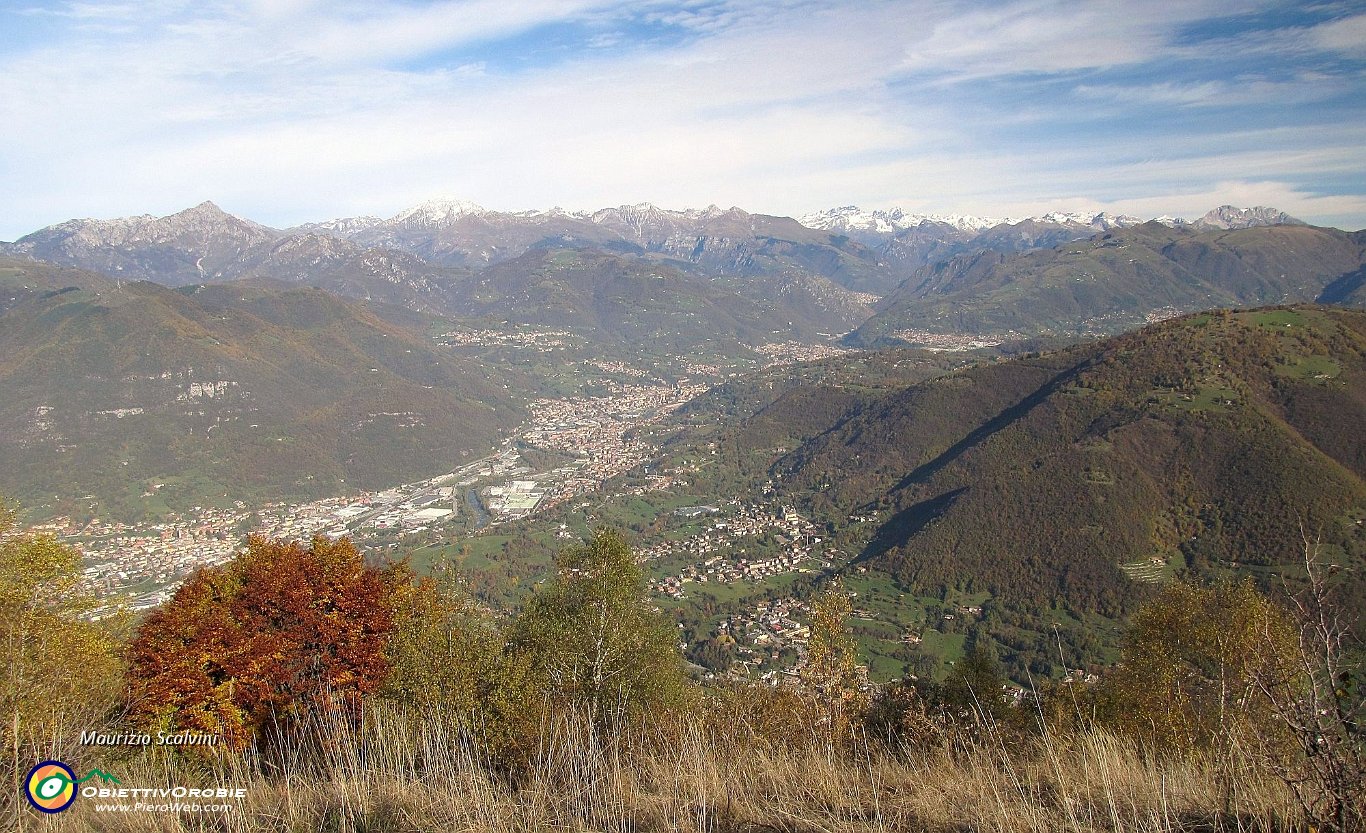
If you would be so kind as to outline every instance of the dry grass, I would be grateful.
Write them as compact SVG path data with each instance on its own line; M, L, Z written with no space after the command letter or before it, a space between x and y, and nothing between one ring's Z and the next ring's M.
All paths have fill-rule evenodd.
M870 744L839 750L816 740L795 746L766 743L734 725L714 726L698 720L648 732L600 735L589 721L566 715L547 722L526 770L513 777L484 762L467 732L450 723L418 721L396 710L375 710L357 731L338 725L315 729L268 754L197 759L148 751L103 763L129 786L242 785L250 791L239 807L228 813L96 812L97 798L80 797L70 810L49 818L21 809L15 826L28 831L381 831L470 831L474 833L521 833L525 831L782 831L826 833L861 831L1154 831L1282 829L1295 817L1291 799L1276 780L1252 771L1224 772L1210 760L1192 759L1160 764L1144 758L1129 744L1105 733L1030 740L1009 748L988 738L959 749L894 753Z

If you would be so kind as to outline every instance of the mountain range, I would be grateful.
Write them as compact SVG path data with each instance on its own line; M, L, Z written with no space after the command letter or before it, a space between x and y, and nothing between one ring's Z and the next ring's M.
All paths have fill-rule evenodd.
M648 271L666 283L653 291L661 305L696 318L699 305L731 311L752 322L756 333L795 331L805 338L821 332L844 332L868 316L875 298L838 284L887 271L871 250L848 241L840 243L785 218L767 218L738 211L664 212L648 207L609 209L589 217L550 212L531 215L486 212L464 203L428 203L384 221L365 218L316 224L283 231L236 218L209 202L164 218L142 217L108 221L74 220L44 229L0 247L0 252L173 286L264 278L323 288L346 297L379 301L448 316L491 316L534 324L552 317L558 325L580 326L586 334L606 334L614 319L601 309L625 301L610 297L616 275ZM517 288L552 251L580 252L566 257L593 264L564 274L586 282L559 287L578 300L571 314L549 315L538 299ZM721 322L709 329L706 318L685 328L694 340L733 328Z
M967 251L1018 252L1139 224L1135 217L1053 213L1020 221L907 214L899 210L864 212L852 206L808 215L799 220L745 212L740 208L668 211L647 203L574 213L559 210L498 213L459 200L435 200L386 218L343 218L278 230L228 214L210 202L164 217L142 216L109 220L69 220L0 245L0 252L175 286L256 276L310 282L353 296L380 295L415 308L441 309L441 287L466 275L521 256L536 248L586 248L656 262L706 277L819 276L851 290L884 295L920 269ZM1225 205L1193 223L1167 221L1196 231L1299 223L1273 208L1237 209Z
M41 513L146 517L204 502L289 500L419 480L486 453L522 420L525 397L562 388L581 358L714 355L739 346L846 336L853 345L902 347L950 337L996 349L945 353L891 349L734 379L681 410L666 454L687 459L705 502L763 493L819 522L834 548L920 599L985 598L983 627L1022 664L1044 655L1055 618L1070 648L1094 659L1093 624L1123 620L1156 576L1278 573L1295 558L1300 522L1320 531L1331 554L1366 560L1366 445L1366 312L1297 302L1366 307L1366 233L1311 227L1270 209L1217 209L1194 223L1092 215L1052 215L1010 223L841 209L803 222L727 209L671 212L644 205L593 212L491 213L467 203L438 202L385 219L359 217L279 230L226 214L210 202L172 216L61 223L2 246L0 267L0 489ZM494 352L443 344L438 332L521 327L569 332L560 353ZM1072 345L1037 354L1029 339ZM1215 307L1277 306L1229 313Z
M488 211L460 201L433 201L385 219L351 218L276 230L227 214L210 202L162 218L148 216L111 220L72 220L37 231L2 247L4 252L172 285L228 280L268 268L290 274L290 266L313 258L330 266L371 253L384 263L373 277L416 284L439 277L441 269L478 270L521 256L533 248L593 248L650 259L711 276L781 274L798 270L814 272L855 288L862 284L889 287L896 277L871 249L844 238L808 228L791 219L750 214L739 209L672 212L645 205L606 209L587 215L559 211L511 213ZM399 254L419 258L406 261Z

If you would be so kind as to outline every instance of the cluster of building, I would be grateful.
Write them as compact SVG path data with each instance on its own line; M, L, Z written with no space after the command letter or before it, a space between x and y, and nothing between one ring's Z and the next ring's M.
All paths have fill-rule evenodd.
M768 343L749 347L753 351L765 357L764 366L771 367L824 359L855 351L853 349L831 344L793 342Z
M690 379L699 377L714 378L732 374L723 373L723 369L718 365L695 362L687 359L682 359L681 364L685 378L681 380L685 382Z
M607 373L644 379L651 376L651 372L623 363L625 362L596 359L585 362L586 365Z
M1011 339L1022 337L1016 333L995 334L987 336L976 336L961 334L939 333L921 329L902 329L891 332L891 336L923 349L935 352L960 352L997 346Z
M693 560L677 573L658 579L653 586L653 590L672 598L684 598L687 584L728 584L743 581L757 582L776 575L828 566L828 561L813 551L823 540L814 534L815 526L789 507L774 508L732 501L725 512L711 506L685 507L675 512L683 517L718 514L701 532L680 540L663 542L642 551L641 556L644 560L685 557ZM762 556L749 554L746 547L737 546L742 539L767 533L777 534L780 551Z
M717 627L718 638L734 640L736 657L728 675L737 678L749 678L758 675L770 682L776 682L784 675L796 675L805 664L810 634L810 627L802 621L810 619L811 609L805 602L794 598L785 598L772 601L761 601L746 611L732 615L721 621ZM784 666L780 663L784 649L790 649L796 657Z
M480 465L481 461L456 472L383 491L328 498L303 504L269 503L252 509L239 501L227 508L195 506L186 514L172 513L159 523L134 525L97 519L81 525L64 516L30 528L32 532L52 534L84 555L84 587L97 593L105 606L93 613L97 617L118 606L140 611L159 605L198 568L226 563L239 552L246 533L284 540L307 540L315 535L342 537L364 526L410 535L454 513L457 499L456 489L442 484Z
M567 331L551 330L518 329L500 330L466 329L447 332L436 337L440 342L453 346L473 346L486 347L511 346L538 350L545 353L552 349L565 347L572 335Z
M337 538L363 526L372 527L376 530L392 530L399 535L412 534L424 531L432 525L443 521L458 513L460 498L455 487L438 485L427 480L422 488L415 489L400 487L377 493L373 498L357 502L336 512L338 525L326 533Z
M1152 324L1178 317L1184 313L1176 307L1169 306L1165 306L1153 310L1147 313L1144 317L1145 323Z
M534 512L546 494L536 480L514 480L506 485L491 486L486 489L486 504L491 512L501 517L511 519L523 517Z
M700 384L623 384L609 381L604 383L608 393L600 396L536 400L530 404L531 417L529 427L521 434L523 441L535 447L565 452L581 459L572 472L558 471L559 483L545 494L543 508L549 508L571 498L599 488L603 482L647 461L655 450L653 446L633 435L639 428L657 422L708 388Z
M193 507L188 513L168 515L161 523L133 525L96 519L82 525L61 517L32 530L51 533L85 554L85 585L113 605L145 609L157 606L197 568L224 563L236 555L247 532L285 540L306 539L319 534L336 537L364 531L365 537L413 535L458 517L465 503L476 516L474 528L531 514L601 487L603 481L647 461L654 447L630 436L632 430L661 418L705 389L705 385L621 384L606 381L607 396L535 401L521 437L536 446L573 453L580 460L547 472L534 473L508 441L502 450L443 475L379 491L334 497L303 504L274 503L250 508L239 501L230 507ZM521 334L541 344L565 334L552 331ZM490 333L502 340L518 334ZM618 373L612 365L600 369Z

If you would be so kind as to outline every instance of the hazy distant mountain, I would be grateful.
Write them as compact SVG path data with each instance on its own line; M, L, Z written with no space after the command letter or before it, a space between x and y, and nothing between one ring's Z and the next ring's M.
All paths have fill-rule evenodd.
M1020 219L907 213L898 208L866 211L854 205L804 215L800 220L807 227L843 233L876 250L887 261L911 272L949 260L955 255L985 251L1011 253L1051 247L1074 240L1085 239L1102 232L1133 227L1145 222L1136 217L1098 212L1056 212ZM1166 217L1156 219L1166 226L1202 230L1225 230L1278 225L1306 225L1301 221L1276 209L1262 206L1242 209L1227 205L1214 209L1195 221Z
M1133 226L1143 222L1137 218L1105 213L1070 213L1058 212L1022 219L908 213L898 208L866 211L854 205L803 215L801 222L808 227L843 233L876 250L882 257L908 274L926 266L942 262L958 254L986 250L1009 253L1056 245L1062 242L1088 237L1098 232Z
M226 213L209 201L166 217L142 216L109 220L72 220L28 234L7 247L10 253L28 255L49 262L99 271L131 280L151 280L171 286L200 282L231 273L247 252L280 238L280 232Z
M561 211L496 212L457 199L426 202L387 219L369 217L328 220L279 231L224 213L210 202L162 219L148 216L113 220L72 220L29 234L10 244L0 244L0 251L174 286L262 275L321 286L334 281L336 289L361 298L368 274L391 285L382 292L393 296L397 284L412 284L400 293L416 298L441 293L430 285L444 280L443 269L479 270L518 257L536 247L587 247L667 263L711 277L801 273L823 276L852 289L882 293L905 276L871 249L841 235L810 229L791 219L752 214L737 208L669 211L645 204L575 214ZM384 249L383 264L357 262L361 251ZM355 248L325 246L319 238L341 239ZM309 262L310 250L316 251L320 280ZM393 253L409 254L417 260L400 261Z
M11 244L0 244L0 252L174 286L258 276L317 286L351 297L385 300L415 308L462 314L449 303L469 276L539 249L591 249L675 267L708 278L789 277L796 275L823 278L850 290L885 295L922 268L981 251L1011 253L1055 245L1138 224L1137 218L1097 213L1052 213L1020 220L912 214L897 209L865 211L851 205L794 219L750 213L738 208L671 211L646 203L573 213L561 210L498 212L461 200L433 200L388 217L340 218L280 231L227 214L210 202L163 218L146 216L111 220L72 220L34 232ZM1201 230L1300 223L1271 208L1237 209L1225 205L1193 223L1165 220L1178 227Z
M454 287L470 278L468 270L435 266L408 252L389 248L365 247L346 239L323 234L289 234L245 253L230 273L232 279L261 278L321 288L345 297L396 304L418 311L449 313L453 311Z
M587 248L538 248L484 269L458 288L451 304L469 315L576 331L584 340L608 343L648 343L651 349L665 348L684 353L700 345L752 344L843 332L871 314L870 301L821 277L798 273L738 279L707 278L669 265Z
M365 246L380 246L410 252L433 263L479 269L515 258L536 247L595 247L605 251L663 261L710 276L772 274L797 270L826 277L853 289L884 292L898 281L896 269L867 247L842 236L811 229L791 219L749 213L737 208L670 211L646 203L602 209L588 214L559 211L497 212L460 200L430 201L383 221L371 218L335 220L299 228L312 232L335 234Z
M856 206L844 206L801 216L800 222L809 228L840 231L852 235L859 234L885 236L926 226L948 226L964 232L982 232L995 227L1021 223L1023 219L979 217L970 215L950 215L907 213L898 208L866 211ZM1140 218L1105 213L1053 212L1027 219L1039 223L1085 228L1093 232L1140 224Z
M1352 281L1366 263L1366 234L1288 224L1199 232L1197 223L1174 227L1153 222L1051 247L1008 256L995 250L964 254L923 270L884 299L875 315L861 326L852 338L867 345L888 337L915 342L927 334L973 334L1001 338L1050 334L1066 336L1119 332L1153 319L1201 309L1308 301L1360 304L1360 280Z
M1222 230L1239 229L1263 226L1286 225L1305 225L1304 222L1276 209L1264 206L1242 209L1229 205L1224 205L1212 210L1191 224L1198 229L1205 230L1217 229Z

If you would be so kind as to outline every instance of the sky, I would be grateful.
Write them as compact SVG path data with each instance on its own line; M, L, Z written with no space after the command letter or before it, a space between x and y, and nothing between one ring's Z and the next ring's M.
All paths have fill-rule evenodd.
M842 205L1001 217L1076 210L1195 217L1220 204L1273 206L1311 222L1351 229L1366 228L1366 1L1277 3L1237 0L1016 2L759 0L457 0L0 0L0 241L70 218L172 213L209 199L237 215L278 227L342 216L389 216L430 198L461 198L498 210L590 209L648 201L667 208L726 206L790 216Z

